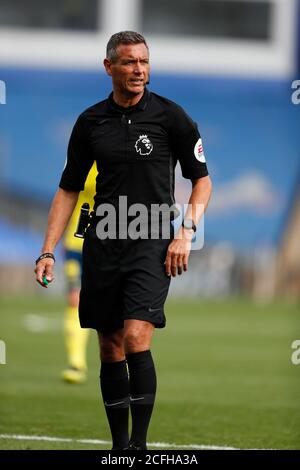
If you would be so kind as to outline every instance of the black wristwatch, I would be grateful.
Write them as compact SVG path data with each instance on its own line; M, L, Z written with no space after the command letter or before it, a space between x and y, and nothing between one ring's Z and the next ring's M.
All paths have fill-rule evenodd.
M192 230L191 229L195 232L196 232L196 226L193 220L191 219L183 219L182 223L182 227L184 227L186 229Z

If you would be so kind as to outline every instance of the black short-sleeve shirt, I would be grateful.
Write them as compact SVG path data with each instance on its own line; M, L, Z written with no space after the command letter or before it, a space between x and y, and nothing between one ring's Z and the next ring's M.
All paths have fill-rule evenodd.
M118 204L119 196L127 196L128 204L143 203L148 207L152 204L167 204L171 206L174 202L174 172L177 161L180 162L183 177L190 179L197 179L208 175L201 139L197 126L179 105L146 89L144 95L136 105L128 108L120 107L115 103L111 94L107 99L96 104L82 113L75 124L69 142L66 165L61 178L59 186L66 190L79 191L83 190L85 181L92 164L96 160L98 171L95 201L95 207L102 203Z

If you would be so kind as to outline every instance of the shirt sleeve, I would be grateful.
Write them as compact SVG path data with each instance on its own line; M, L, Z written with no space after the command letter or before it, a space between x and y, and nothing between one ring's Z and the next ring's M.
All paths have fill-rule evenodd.
M203 147L202 140L197 125L185 112L180 106L176 106L175 111L173 114L173 123L171 129L171 144L172 152L175 157L175 161L179 160L183 177L189 179L195 179L207 176L208 172Z
M66 190L75 191L83 191L87 176L93 164L93 158L91 154L85 126L82 117L80 116L74 126L71 135L68 146L66 163L60 180L59 187Z

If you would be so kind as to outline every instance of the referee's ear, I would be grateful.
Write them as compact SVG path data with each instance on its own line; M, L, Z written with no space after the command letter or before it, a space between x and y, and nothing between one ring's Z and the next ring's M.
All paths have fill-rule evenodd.
M103 64L107 74L110 76L112 76L112 73L111 68L112 62L107 58L105 58L103 62Z

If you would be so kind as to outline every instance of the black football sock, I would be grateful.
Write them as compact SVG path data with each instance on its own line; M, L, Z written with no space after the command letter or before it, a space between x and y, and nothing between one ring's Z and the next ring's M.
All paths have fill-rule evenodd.
M129 384L126 360L115 362L110 363L106 362L101 362L100 379L101 391L112 436L113 449L120 449L128 447L129 436L128 431L129 405Z
M146 441L147 433L154 405L156 390L156 373L150 349L142 352L126 354L126 357L129 370L130 396L130 404L132 420L132 431L130 441L136 443L142 447L146 448Z

